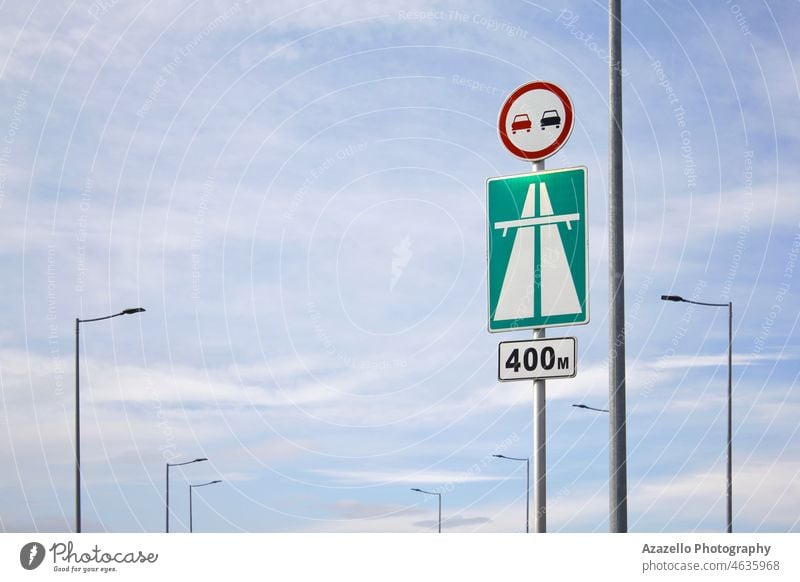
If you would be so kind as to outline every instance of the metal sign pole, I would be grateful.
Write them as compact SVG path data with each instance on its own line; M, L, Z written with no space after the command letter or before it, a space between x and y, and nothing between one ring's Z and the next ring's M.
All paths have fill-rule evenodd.
M534 444L533 454L534 476L534 532L539 533L546 533L546 412L545 383L544 379L533 380L533 422ZM533 329L533 339L545 339L545 328ZM535 173L545 170L545 161L533 162L532 169Z

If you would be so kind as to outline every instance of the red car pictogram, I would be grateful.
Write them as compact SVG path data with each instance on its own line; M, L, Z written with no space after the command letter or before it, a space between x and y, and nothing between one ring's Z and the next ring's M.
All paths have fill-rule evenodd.
M513 134L524 129L528 132L530 132L532 126L532 122L527 114L519 114L514 117L511 125L512 133Z

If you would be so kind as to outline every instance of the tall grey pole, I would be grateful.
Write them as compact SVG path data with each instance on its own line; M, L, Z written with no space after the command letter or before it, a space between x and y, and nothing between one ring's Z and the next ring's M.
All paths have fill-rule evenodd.
M200 484L189 485L189 518L190 516L189 524L190 528L188 532L193 533L193 488L198 487L202 487L222 482L221 480L214 480L209 482Z
M165 533L169 533L169 471L170 465L168 462L166 465L166 499L165 497L166 505L166 522Z
M80 400L79 396L80 380L79 368L80 328L80 323L85 323L101 321L111 319L123 315L129 315L144 312L144 308L139 307L135 308L128 308L118 313L102 317L87 319L76 318L75 333L76 342L75 355L75 509L76 513L75 520L75 525L76 533L81 533L81 494L80 461Z
M75 355L75 458L75 529L76 533L81 533L81 490L80 467L80 414L79 381L80 377L79 372L79 355L80 339L79 335L80 325L80 319L76 317L75 326L75 338L76 342Z
M534 401L533 405L534 409L533 429L534 435L534 454L533 458L534 474L533 506L534 510L534 532L539 533L546 533L546 527L546 415L545 380L538 379L533 382ZM533 330L533 339L545 339L545 328Z
M169 534L169 519L170 515L169 506L169 470L171 466L182 466L194 463L206 461L209 460L206 458L198 458L193 460L179 463L166 463L166 474L165 478L166 484L166 493L165 497L166 507L166 523L165 532ZM204 485L207 485L221 481L213 481ZM190 502L191 504L191 497Z
M526 529L526 533L530 532L529 526L530 504L529 506L530 498L530 457L523 458L511 457L500 454L495 454L492 456L499 458L517 461L526 461Z
M729 334L728 343L728 378L727 401L727 446L726 489L726 529L727 533L732 533L732 344L733 340L732 331L732 322L733 316L732 305L732 301L727 303L712 303L689 300L677 295L661 295L662 301L684 302L697 305L728 308L728 330Z
M82 533L81 516L81 471L80 448L80 379L79 364L80 358L79 354L80 342L80 323L87 322L99 321L112 318L123 314L124 312L115 315L83 320L76 318L75 327L76 346L75 351L75 513L76 533Z
M530 459L526 457L526 534L529 533L529 517L530 513L529 509L530 499Z
M438 497L438 533L441 533L441 516L442 502L441 493L437 493Z
M534 443L533 451L534 479L534 529L536 533L546 533L546 405L545 380L538 379L533 381L533 421ZM542 160L532 163L532 171L537 172L545 171L545 162ZM533 329L533 339L545 339L545 328Z
M441 533L441 518L442 498L441 493L431 492L427 491L417 488L411 488L411 490L417 492L428 495L434 496L434 495L438 497L438 533Z
M622 133L621 41L621 0L609 0L609 198L609 411L610 462L609 497L609 528L612 533L627 533L626 416L624 278L623 182Z
M733 339L732 334L732 321L733 317L732 308L732 302L728 302L729 317L728 326L729 335L728 348L728 384L727 445L727 481L726 485L727 491L727 533L732 533L732 431L732 343Z

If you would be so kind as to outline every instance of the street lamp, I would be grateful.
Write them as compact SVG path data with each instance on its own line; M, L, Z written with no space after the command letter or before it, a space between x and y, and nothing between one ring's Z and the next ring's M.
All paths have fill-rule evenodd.
M80 466L80 400L79 396L80 392L79 358L80 346L80 323L94 322L109 319L123 315L129 315L144 312L144 308L139 307L137 308L129 308L115 314L98 318L86 319L76 318L75 331L76 344L75 355L75 527L76 533L81 533L81 489Z
M610 410L596 408L594 407L582 404L572 404L573 407L600 412L608 413L609 411Z
M180 463L166 463L166 533L169 533L169 471L170 467L175 466L180 466L200 462L207 461L207 458L198 458L193 460Z
M190 533L194 532L193 531L192 520L192 492L193 488L197 487L201 487L214 484L222 482L219 480L214 480L206 483L193 485L189 484L189 489L190 497L189 495L190 523Z
M530 458L518 458L510 457L500 454L494 454L493 457L511 460L520 461L526 461L526 529L526 533L529 533L529 509L530 487Z
M441 493L430 492L422 490L418 488L413 488L410 490L417 492L429 495L433 495L438 496L438 533L441 533Z
M726 482L726 496L727 533L732 533L732 321L733 317L732 308L732 302L724 303L709 303L689 300L676 295L662 295L661 299L665 301L682 302L698 305L716 307L728 307L728 377L727 400L727 459Z

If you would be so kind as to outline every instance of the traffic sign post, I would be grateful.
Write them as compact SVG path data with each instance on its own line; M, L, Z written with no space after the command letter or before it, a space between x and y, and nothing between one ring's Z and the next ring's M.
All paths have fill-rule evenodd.
M536 379L574 378L577 372L576 361L576 341L574 337L554 338L500 342L498 350L498 380L503 381L512 381Z
M582 167L491 179L487 180L489 332L496 332L584 324L589 321L588 291L588 257L586 168Z
M534 341L545 339L545 327L588 323L588 249L586 205L586 168L544 172L544 160L554 154L566 143L573 129L574 112L571 100L562 87L543 81L535 81L518 87L504 102L498 120L498 131L501 142L515 157L533 162L533 174L487 180L489 332L533 329ZM544 376L538 374L533 381L534 483L534 532L546 532L546 409ZM562 356L563 363L575 365L574 337L554 341L573 340L573 357ZM552 366L559 368L557 358Z

